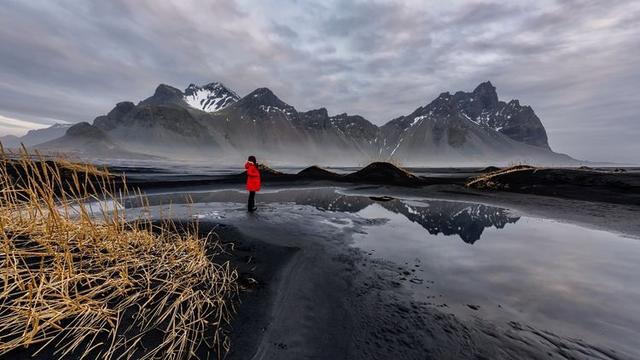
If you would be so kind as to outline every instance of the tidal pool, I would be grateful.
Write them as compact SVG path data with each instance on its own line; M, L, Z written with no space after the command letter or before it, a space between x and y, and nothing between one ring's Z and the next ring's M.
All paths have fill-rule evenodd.
M335 188L318 188L274 191L260 193L258 198L259 210L255 215L244 212L246 194L238 191L211 191L158 194L149 196L151 208L169 204L187 206L194 217L240 226L244 229L275 223L283 229L291 222L304 222L314 241L330 240L325 230L327 226L347 235L345 246L361 249L373 260L396 263L399 279L414 297L461 317L486 319L497 323L516 322L526 324L564 336L639 355L640 319L640 240L616 234L552 220L535 218L503 208L465 202L421 199L405 199L347 194ZM127 207L137 207L133 202Z
M636 354L640 335L640 282L637 276L640 270L640 240L569 224L523 216L515 217L506 210L469 203L464 209L457 210L455 205L426 201L421 204L407 205L417 217L412 218L379 204L372 204L357 212L358 216L371 219L387 219L383 224L366 226L364 232L354 234L355 246L367 251L374 251L376 256L420 269L407 275L416 298L431 298L435 306L446 304L447 310L463 316L475 316L503 321L516 321L536 326L567 337L583 339L615 348L625 348ZM435 233L429 221L449 216L443 232ZM461 224L452 232L446 233L450 222Z

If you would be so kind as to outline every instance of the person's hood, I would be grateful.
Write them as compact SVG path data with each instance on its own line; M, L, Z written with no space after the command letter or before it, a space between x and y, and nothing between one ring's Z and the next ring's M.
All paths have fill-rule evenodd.
M251 166L256 166L253 162L247 161L245 164L245 169L247 169Z

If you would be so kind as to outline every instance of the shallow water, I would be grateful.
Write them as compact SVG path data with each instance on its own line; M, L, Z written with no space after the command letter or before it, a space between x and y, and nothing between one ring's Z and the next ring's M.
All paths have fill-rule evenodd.
M244 212L246 194L238 191L205 191L187 194L183 193L156 194L149 197L150 205L156 207L170 203L177 212L188 210L194 217L235 224L277 223L281 228L292 222L305 222L310 232L318 233L313 239L321 239L327 226L349 235L351 246L361 249L377 261L389 261L397 264L398 276L416 299L463 317L478 317L498 322L515 321L571 338L583 339L588 342L640 355L637 342L640 331L640 240L570 224L530 217L502 208L463 202L421 199L388 199L346 194L332 188L262 192L258 197L259 210L255 216ZM127 207L137 207L133 202Z
M388 220L382 225L366 226L365 233L355 235L354 245L367 251L375 251L376 256L420 269L406 276L412 281L416 299L432 297L434 305L446 304L449 311L460 315L526 323L572 338L580 338L616 348L625 347L631 352L640 337L640 282L637 277L640 270L640 240L555 221L521 217L503 227L502 219L485 229L475 243L463 242L463 234L431 234L419 223L377 204L372 204L356 214L362 217L372 219L382 218ZM486 226L495 218L478 214L465 220L467 227ZM449 212L454 219L457 214Z

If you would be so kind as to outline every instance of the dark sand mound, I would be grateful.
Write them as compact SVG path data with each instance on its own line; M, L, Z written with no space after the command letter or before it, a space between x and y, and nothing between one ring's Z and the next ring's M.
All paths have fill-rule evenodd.
M381 162L375 162L358 171L347 175L343 175L332 172L317 166L311 166L302 170L296 174L283 173L263 165L259 165L262 179L268 181L279 181L314 180L332 180L338 182L365 183L372 184L381 184L405 186L414 186L426 184L425 180L410 173L389 163ZM233 181L244 180L246 177L246 172L227 177L224 181Z
M620 173L593 171L586 169L538 168L521 165L486 174L471 179L466 183L466 187L484 190L499 190L542 195L553 196L594 201L600 201L625 204L640 204L640 173Z
M315 165L306 168L297 173L297 176L302 178L321 179L333 180L342 177L338 174L325 169Z
M261 177L276 177L284 175L286 175L285 173L275 170L264 164L257 164ZM242 175L246 175L246 171L242 173L244 174Z
M420 178L390 163L384 162L375 162L358 171L347 175L343 178L348 181L382 184L405 185L418 185L422 182Z
M293 174L287 174L271 168L264 164L257 164L260 174L262 180L282 179L286 179L293 178ZM234 176L234 177L242 179L246 179L246 171L243 172Z
M501 168L494 166L489 166L482 169L478 172L485 173L494 172L502 170L501 169Z

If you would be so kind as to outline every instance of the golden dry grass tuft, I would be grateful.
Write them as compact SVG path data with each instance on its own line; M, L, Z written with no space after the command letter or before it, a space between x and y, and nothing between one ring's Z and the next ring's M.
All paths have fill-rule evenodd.
M10 158L0 150L0 356L26 348L32 353L53 350L54 357L115 359L120 358L151 359L155 358L182 359L196 357L205 348L221 357L230 346L224 330L234 312L232 299L238 294L237 273L228 262L217 263L212 260L223 251L218 242L198 235L197 223L182 232L168 220L159 225L146 218L128 219L121 200L133 196L122 185L116 189L113 177L106 170L87 164L37 159L23 150L19 157Z
M465 185L467 187L473 187L479 189L488 189L497 190L502 188L507 185L501 184L494 179L499 176L511 173L524 171L535 170L539 168L527 165L518 164L494 171L489 172L476 177L470 179Z

